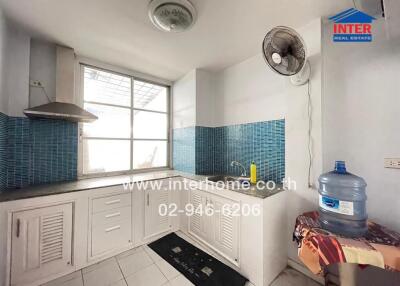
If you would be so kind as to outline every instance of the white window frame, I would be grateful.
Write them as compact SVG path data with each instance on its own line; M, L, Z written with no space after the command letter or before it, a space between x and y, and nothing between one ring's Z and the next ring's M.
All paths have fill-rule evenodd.
M78 59L76 66L76 76L77 87L76 91L78 95L78 103L82 108L84 105L84 68L87 67L131 78L131 104L129 107L104 103L91 102L93 103L108 106L118 107L130 109L131 113L131 122L130 139L112 138L100 138L113 140L114 139L130 141L130 170L109 172L104 172L85 174L83 172L83 123L79 123L78 130L78 178L82 179L87 178L103 177L112 176L133 174L166 170L171 170L172 162L172 139L171 123L172 117L172 107L171 84L166 83L166 81L158 80L153 78L139 73L143 77L135 76L136 72L130 72L126 70L117 68L88 60L83 61ZM157 139L134 139L133 130L133 110L139 110L156 113L167 114L167 140ZM137 169L133 169L133 142L136 141L167 141L167 166L159 167ZM134 80L140 81L161 86L167 88L167 112L161 112L138 108L135 108L133 104L134 94Z

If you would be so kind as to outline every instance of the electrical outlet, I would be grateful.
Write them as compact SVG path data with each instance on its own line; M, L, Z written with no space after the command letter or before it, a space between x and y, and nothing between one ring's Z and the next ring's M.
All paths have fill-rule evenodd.
M40 82L42 81L36 80L30 80L30 86L35 87L43 87L42 83Z
M384 161L384 166L385 168L389 168L400 169L400 158L385 158Z

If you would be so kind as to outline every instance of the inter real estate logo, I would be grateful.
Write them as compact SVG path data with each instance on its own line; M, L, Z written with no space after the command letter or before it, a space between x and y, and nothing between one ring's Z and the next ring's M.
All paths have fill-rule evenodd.
M372 23L375 18L365 13L355 9L351 8L334 16L328 19L334 22L333 31L333 42L372 42Z

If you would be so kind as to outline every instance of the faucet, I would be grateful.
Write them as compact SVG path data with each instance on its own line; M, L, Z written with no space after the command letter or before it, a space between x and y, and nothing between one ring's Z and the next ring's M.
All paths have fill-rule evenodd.
M241 176L243 177L247 177L247 174L246 169L240 162L236 161L232 161L230 165L233 167L236 166L240 167L242 170Z

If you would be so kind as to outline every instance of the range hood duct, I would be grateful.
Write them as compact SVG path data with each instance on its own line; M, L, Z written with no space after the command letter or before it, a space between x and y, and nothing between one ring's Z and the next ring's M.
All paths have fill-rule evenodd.
M56 101L46 104L24 110L24 114L29 117L36 118L61 119L76 122L92 122L98 119L98 117L76 105L73 102L73 97L75 89L75 55L73 49L57 46L56 75Z

